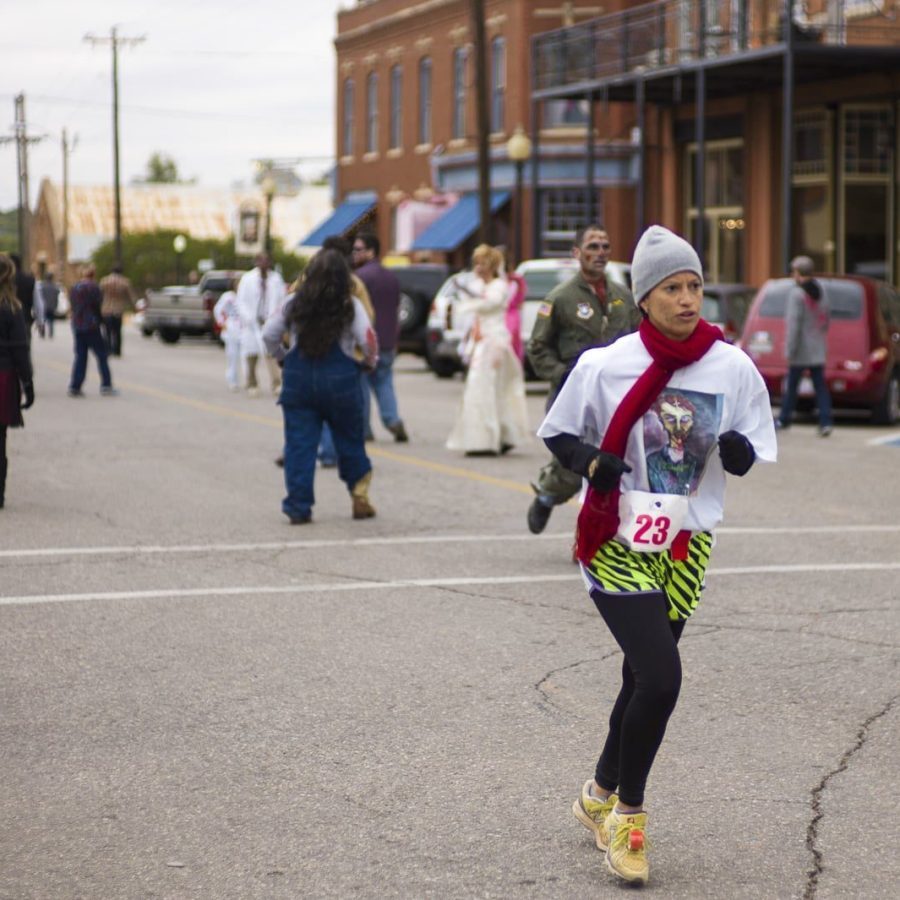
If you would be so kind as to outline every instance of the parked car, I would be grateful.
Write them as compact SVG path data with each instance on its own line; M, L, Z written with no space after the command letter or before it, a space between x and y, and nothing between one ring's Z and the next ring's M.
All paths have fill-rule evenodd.
M432 370L440 377L449 377L464 368L459 352L460 343L471 325L467 317L460 315L457 305L458 294L453 277L444 283L436 296L429 314L427 333L427 359ZM521 335L524 346L529 340L540 304L554 287L570 278L578 271L579 263L572 258L524 260L515 271L524 277L526 284L526 296L521 309ZM614 280L630 286L630 265L612 261L607 264L607 271ZM527 378L535 378L526 359L525 368ZM460 274L454 278L472 277L470 272Z
M728 343L734 343L740 335L749 309L757 289L746 284L728 283L704 284L701 315L708 322L721 328Z
M817 277L828 298L831 316L827 339L826 380L835 408L870 410L874 423L895 425L900 419L900 299L895 289L885 283L861 276L826 275ZM759 290L750 308L739 344L755 362L764 379L771 398L777 402L783 395L788 367L785 355L785 312L788 295L795 283L791 278L778 278L766 282ZM810 407L814 393L810 378L803 378L800 385L798 408Z
M147 291L144 302L138 304L139 326L146 337L156 332L165 343L176 343L183 334L217 336L217 329L212 312L217 301L223 292L229 288L232 280L241 277L245 272L238 270L210 270L203 275L197 286L169 286L157 291Z
M401 293L400 297L398 351L412 353L426 357L426 326L432 301L449 274L449 267L445 264L423 264L391 266L390 270L397 276L400 282Z

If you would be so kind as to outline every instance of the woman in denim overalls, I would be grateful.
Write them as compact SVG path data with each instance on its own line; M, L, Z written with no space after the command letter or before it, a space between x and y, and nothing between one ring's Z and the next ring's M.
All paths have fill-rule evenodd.
M351 295L349 267L342 255L334 250L323 250L311 260L303 281L293 298L267 321L262 335L268 352L283 364L283 381L279 402L283 409L285 432L284 469L287 494L281 506L293 525L311 522L314 493L313 487L317 453L323 422L330 426L338 459L338 473L351 493L353 519L373 518L375 511L367 498L372 466L365 451L361 367L352 354L357 347L363 354L362 368L374 368L378 353L377 340L371 322L359 300ZM286 332L290 338L290 348L286 350L282 341Z

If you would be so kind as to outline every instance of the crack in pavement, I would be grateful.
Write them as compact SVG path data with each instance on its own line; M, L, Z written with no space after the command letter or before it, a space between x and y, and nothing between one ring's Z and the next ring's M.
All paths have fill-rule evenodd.
M842 756L836 768L825 774L812 793L812 806L813 816L807 828L806 847L813 857L813 865L807 874L807 881L802 900L812 900L816 895L819 878L824 869L823 852L818 846L819 825L824 816L822 805L822 796L831 780L848 769L851 760L866 744L871 726L889 713L900 698L900 695L894 695L881 710L868 717L858 729L855 742Z
M563 708L553 700L544 685L559 673L576 668L587 663L602 663L616 656L621 655L621 650L617 649L599 657L580 660L549 671L534 684L534 688L543 699L537 703L538 708L544 711L550 711L548 707L558 713L564 713L571 716L573 711ZM576 717L582 720L586 717L574 713Z

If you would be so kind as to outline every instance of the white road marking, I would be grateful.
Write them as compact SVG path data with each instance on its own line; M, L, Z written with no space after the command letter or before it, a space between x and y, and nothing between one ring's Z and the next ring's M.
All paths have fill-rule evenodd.
M416 535L349 539L326 539L302 541L292 541L171 545L137 545L47 548L28 548L0 550L0 559L19 559L38 557L224 553L291 550L313 550L331 547L402 546L417 544L440 544L559 540L572 541L573 533L569 531L536 536L531 534L437 535ZM900 525L874 525L719 527L716 531L716 536L741 535L892 533L900 532Z
M871 439L867 442L869 446L892 445L900 445L900 432L893 432L877 438Z
M366 581L268 586L246 586L101 592L91 592L0 597L0 606L45 604L94 600L130 600L217 597L255 595L300 594L384 590L398 590L410 588L444 588L568 582L582 587L578 572L565 574L551 574L450 578L406 579L387 581ZM820 573L847 573L863 571L887 571L900 570L900 562L869 563L811 564L713 568L706 572L708 576Z

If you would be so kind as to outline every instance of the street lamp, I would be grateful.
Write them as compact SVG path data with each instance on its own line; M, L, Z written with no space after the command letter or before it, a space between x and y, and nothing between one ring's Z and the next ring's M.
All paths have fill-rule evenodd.
M267 254L271 255L271 228L270 224L272 200L276 192L276 181L269 173L262 179L261 188L266 201L265 214L264 249Z
M515 264L521 263L522 249L523 201L523 171L525 162L531 157L532 149L532 142L519 124L508 141L506 146L508 158L515 163L515 203L514 244L513 253Z
M173 240L173 246L176 256L176 284L181 284L181 263L182 257L187 245L187 240L185 236L179 233Z

